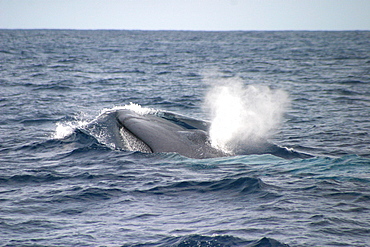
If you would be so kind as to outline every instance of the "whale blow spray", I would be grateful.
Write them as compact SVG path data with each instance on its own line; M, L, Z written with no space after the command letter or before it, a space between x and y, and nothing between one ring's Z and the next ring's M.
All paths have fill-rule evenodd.
M231 154L241 146L248 147L255 147L264 142L269 138L280 124L284 113L289 104L288 94L282 90L273 90L266 86L256 85L248 85L240 78L225 78L210 76L206 76L204 80L210 87L205 99L204 106L210 115L211 119L210 136L211 145Z

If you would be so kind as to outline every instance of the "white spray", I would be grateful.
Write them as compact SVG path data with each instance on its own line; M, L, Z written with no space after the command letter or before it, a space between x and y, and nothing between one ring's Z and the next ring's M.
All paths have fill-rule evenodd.
M104 116L122 109L129 109L139 114L143 115L156 112L156 110L150 108L146 108L134 103L130 103L130 104L122 106L115 106L112 108L107 109L103 109L98 116L91 120L89 120L88 114L81 113L72 120L67 121L63 121L56 123L56 128L54 133L52 137L55 139L63 139L67 137L73 133L77 129L84 129L88 126L102 118ZM103 143L108 143L105 140L105 134L100 131L95 132L91 127L88 132L91 134ZM106 144L109 146L111 145Z
M210 85L210 89L206 95L204 107L211 115L210 137L212 145L226 152L233 153L240 145L253 147L267 140L274 132L281 122L283 114L289 103L288 94L282 90L273 90L266 86L256 85L248 85L240 78L222 78L219 76L205 76L205 82Z
M63 121L56 123L56 128L54 133L52 137L55 139L63 139L67 137L73 133L77 128L80 128L87 125L88 123L88 121L80 120L74 120L70 121Z

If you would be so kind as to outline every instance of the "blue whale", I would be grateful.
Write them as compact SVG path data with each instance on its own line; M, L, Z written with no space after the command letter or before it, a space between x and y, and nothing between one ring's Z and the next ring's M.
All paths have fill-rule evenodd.
M266 142L256 146L252 146L246 145L239 148L234 154L226 153L213 147L210 142L209 134L210 122L203 121L169 112L162 111L158 111L154 113L141 114L129 109L120 109L115 112L116 125L118 128L115 135L116 137L117 146L123 150L138 151L146 153L177 153L184 156L192 158L210 158L234 155L261 154L270 154L285 158L307 158L312 156L298 152Z
M138 147L138 151L154 153L167 152L175 152L187 157L196 158L208 158L226 156L226 153L212 147L208 135L209 123L202 121L182 116L167 112L159 112L155 114L150 114L142 115L130 110L119 110L117 113L117 119L120 126L120 132L125 141L129 140L127 144L131 146Z

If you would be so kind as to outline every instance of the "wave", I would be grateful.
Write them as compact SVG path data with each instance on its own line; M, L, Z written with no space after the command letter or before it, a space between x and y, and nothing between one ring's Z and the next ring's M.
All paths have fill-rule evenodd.
M260 179L256 178L244 177L238 178L225 178L221 180L215 181L186 181L176 182L169 185L163 186L158 186L151 188L147 190L141 190L137 192L169 195L170 194L176 194L184 192L195 192L199 193L216 192L224 191L240 193L244 194L247 193L255 193L262 192L263 188L266 185Z
M188 236L171 237L167 237L156 243L132 244L121 245L125 247L131 246L129 247L147 246L160 247L166 246L177 247L175 246L182 247L204 246L211 247L232 246L255 247L288 247L289 245L280 242L274 239L265 237L259 240L251 241L236 237L227 235L210 236L198 235L186 235Z
M101 152L111 151L111 149L97 140L94 136L83 132L81 129L76 128L71 130L71 133L65 137L56 139L55 138L44 141L34 142L16 148L11 152L20 158L21 156L23 160L32 160L33 162L40 161L53 161L62 159L70 156L74 156L76 157L81 154L85 154L90 151Z

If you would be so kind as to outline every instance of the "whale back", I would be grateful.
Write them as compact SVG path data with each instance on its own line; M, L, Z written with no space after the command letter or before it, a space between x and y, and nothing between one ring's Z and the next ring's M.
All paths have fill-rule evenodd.
M209 141L207 130L209 127L208 123L198 120L177 115L172 113L148 114L143 115L127 109L117 111L117 119L121 126L123 128L142 142L149 147L151 152L175 152L188 157L195 158L207 158L225 156L225 153L212 147Z

